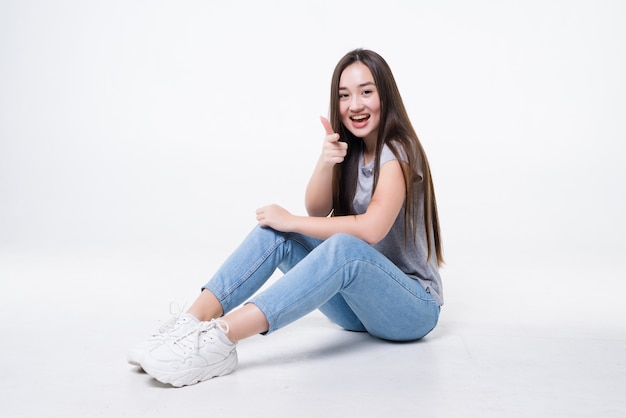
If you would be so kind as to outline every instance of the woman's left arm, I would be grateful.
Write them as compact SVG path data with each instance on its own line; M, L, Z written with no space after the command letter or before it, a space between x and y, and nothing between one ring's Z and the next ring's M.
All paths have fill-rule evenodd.
M379 180L375 192L365 213L357 215L326 217L314 217L294 215L278 205L271 205L260 208L256 211L258 224L263 227L268 227L285 232L294 232L320 239L326 239L337 233L347 233L371 244L375 244L384 238L390 230L402 207L405 197L405 183L400 163L396 160L390 160L380 168Z

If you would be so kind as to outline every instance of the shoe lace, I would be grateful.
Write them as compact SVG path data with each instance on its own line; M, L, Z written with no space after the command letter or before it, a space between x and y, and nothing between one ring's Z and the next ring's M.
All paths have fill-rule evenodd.
M171 301L169 305L169 310L171 315L176 316L177 316L184 312L186 305L186 303L181 306L177 302L173 301Z
M172 301L169 305L169 309L171 317L158 329L158 333L154 334L153 337L161 335L165 335L172 331L176 326L181 314L184 313L185 308L186 304L182 305L182 306L177 303Z
M185 355L198 350L202 344L208 340L212 340L217 337L213 334L210 334L209 331L218 327L225 333L229 332L230 328L227 322L219 319L211 319L213 320L201 322L198 327L191 332L177 339L173 344L179 347Z

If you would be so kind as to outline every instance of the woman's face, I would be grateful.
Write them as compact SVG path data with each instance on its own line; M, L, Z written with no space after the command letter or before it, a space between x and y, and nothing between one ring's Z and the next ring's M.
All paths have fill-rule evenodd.
M342 124L355 136L363 139L368 143L373 145L377 142L378 129L380 122L380 100L377 88L370 70L367 66L360 62L355 62L344 69L340 77L339 86L339 112Z

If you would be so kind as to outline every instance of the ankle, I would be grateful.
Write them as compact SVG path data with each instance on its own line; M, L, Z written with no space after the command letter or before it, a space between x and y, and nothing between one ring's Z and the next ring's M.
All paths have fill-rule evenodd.
M188 313L194 316L201 321L209 321L213 319L218 318L223 315L223 309L218 299L211 291L204 289L196 300L189 309Z
M199 312L192 307L192 308L187 311L187 314L192 316L198 320L200 322L207 322L214 318L212 318L202 312Z

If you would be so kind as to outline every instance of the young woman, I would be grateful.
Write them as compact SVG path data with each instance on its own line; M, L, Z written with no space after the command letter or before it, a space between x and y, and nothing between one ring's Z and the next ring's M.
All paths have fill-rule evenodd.
M237 365L236 342L258 333L269 334L317 309L346 330L366 332L377 338L394 341L407 341L421 339L436 326L443 301L441 280L438 270L443 261L436 202L428 161L407 114L390 68L382 57L369 50L358 49L345 54L336 67L331 81L330 121L321 118L325 131L321 154L306 189L305 202L308 216L297 216L277 205L264 206L255 212L258 224L206 285L190 309L165 325L146 342L129 352L127 361L140 367L159 381L176 386L189 385L233 372ZM285 274L264 291L255 295L277 268Z

